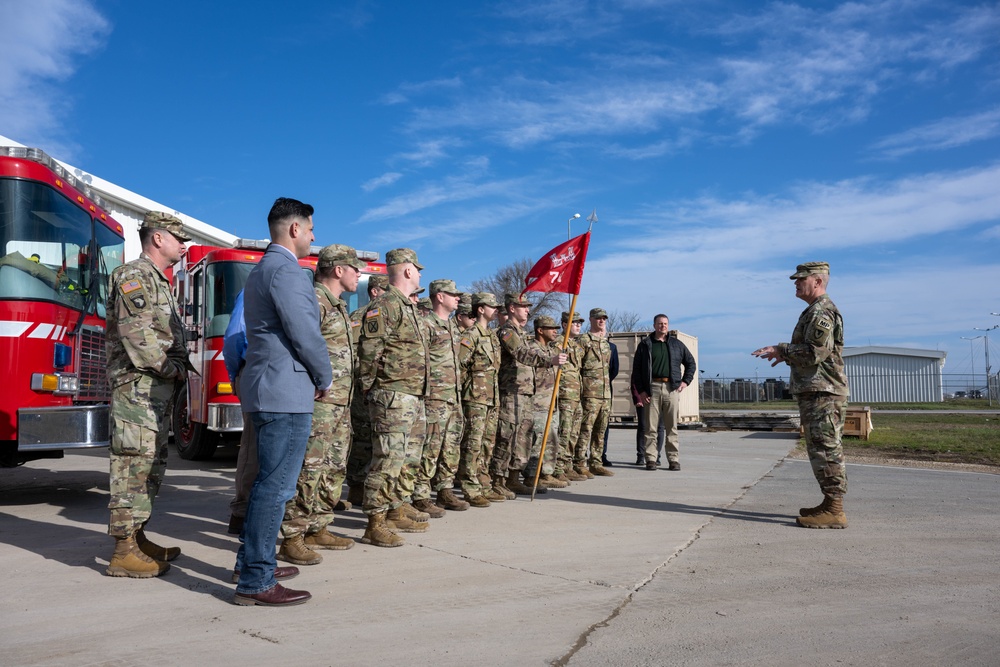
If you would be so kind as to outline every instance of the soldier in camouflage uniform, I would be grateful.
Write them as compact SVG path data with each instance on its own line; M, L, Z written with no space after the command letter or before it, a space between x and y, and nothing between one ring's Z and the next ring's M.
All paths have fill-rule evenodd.
M349 488L347 501L343 503L343 509L350 509L353 503L360 506L363 502L365 482L372 458L372 445L371 424L366 401L361 388L359 370L355 370L354 394L351 404L352 443L347 466L347 481ZM388 277L384 275L371 275L368 280L367 292L369 299L369 303L388 289ZM356 349L360 351L360 327L367 304L351 312L350 317Z
M581 428L575 449L575 472L588 476L614 476L612 472L602 466L604 435L608 427L612 397L609 367L611 356L611 348L606 335L607 314L601 307L590 310L590 332L579 337L582 404Z
M460 299L458 308L456 310L455 318L459 333L463 333L470 329L475 323L476 319L472 312L472 294L463 294Z
M526 467L532 442L533 417L534 368L544 368L565 363L567 355L528 344L528 337L524 329L532 304L514 293L506 295L505 301L509 319L498 331L501 353L501 364L499 376L500 405L496 443L490 469L494 490L503 494L505 489L516 494L530 495L533 490L518 479ZM545 493L545 487L539 487L538 492Z
M459 361L459 335L456 324L450 317L458 305L461 294L452 280L439 279L431 282L429 291L433 309L424 314L429 353L429 379L425 407L427 429L413 494L413 506L433 517L443 516L444 510L463 511L469 509L469 504L455 496L452 489L459 465L463 420L461 397L461 367ZM430 501L431 486L436 493L436 504Z
M580 351L578 339L583 321L582 317L574 312L573 323L569 322L570 313L563 311L561 318L563 330L570 329L570 335L566 351L568 361L562 368L558 397L559 419L559 445L554 476L561 481L581 481L589 479L586 475L576 472L573 466L575 445L579 437L582 421L581 387L580 370ZM557 339L554 344L558 346L561 342Z
M426 429L424 402L428 381L428 349L425 330L416 306L408 297L419 287L421 266L414 251L406 248L390 250L386 256L390 285L388 291L371 302L362 317L359 361L362 389L367 400L373 433L373 459L365 484L363 509L369 520L362 542L387 547L400 546L404 541L391 528L407 532L425 532L429 515L415 510L406 500L413 494L405 480L400 481L400 472L407 461L414 465L419 461Z
M180 548L162 548L146 539L143 528L148 521L166 468L170 416L176 395L184 388L188 371L193 369L188 358L183 329L165 270L180 260L190 239L183 231L181 219L167 213L150 211L145 216L139 232L142 249L141 257L114 269L109 281L107 315L107 341L108 377L111 388L110 503L109 533L117 542L107 571L107 575L146 578L158 576L170 569L168 562L180 555Z
M334 519L333 512L341 496L351 442L350 406L352 399L356 363L353 328L341 294L356 291L361 270L367 265L358 259L355 249L344 245L335 244L324 247L319 253L314 287L320 311L320 331L326 343L330 360L333 382L328 392L315 403L311 429L303 464L296 486L296 495L287 503L281 529L283 540L277 559L301 565L311 565L321 562L322 558L314 549L347 550L355 545L352 540L329 533L328 526Z
M493 293L481 292L474 295L471 302L477 321L460 338L460 360L463 370L462 402L465 426L461 444L461 459L458 478L466 499L473 507L488 507L491 502L502 502L507 499L506 495L484 484L479 473L488 468L493 452L497 428L497 412L499 401L498 376L501 360L501 353L497 336L488 326L499 306Z
M525 471L526 483L533 486L539 458L542 458L542 467L538 482L539 487L556 488L563 488L569 485L569 481L558 480L553 475L558 455L559 445L559 435L556 429L559 418L558 410L554 410L550 422L549 416L555 385L556 370L551 367L534 369L534 391L532 398L533 421L531 450ZM528 341L528 345L537 348L543 355L561 351L556 341L559 327L551 317L543 315L536 318L534 322L534 339ZM540 457L543 438L547 421L549 424L549 431L544 456Z
M796 266L796 271L790 278L795 281L796 296L809 304L800 316L789 343L781 343L756 350L753 355L773 362L772 366L784 361L790 368L790 390L797 398L811 466L824 496L822 503L815 507L801 509L797 524L811 528L846 528L848 524L843 508L843 497L847 491L846 471L842 446L842 438L849 389L842 354L844 339L843 318L826 292L830 274L829 264L825 262L810 262Z

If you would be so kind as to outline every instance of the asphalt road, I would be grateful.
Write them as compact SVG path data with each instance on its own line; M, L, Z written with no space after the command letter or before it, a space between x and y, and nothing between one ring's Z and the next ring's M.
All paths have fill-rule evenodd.
M634 467L634 430L613 429L611 452L616 476L579 483L537 498L449 514L396 550L359 544L347 552L324 552L325 560L293 580L315 596L309 604L283 610L232 606L229 578L237 541L225 533L235 454L224 450L206 465L173 458L149 532L162 543L181 546L184 552L164 578L135 581L102 576L113 545L106 531L107 461L102 451L0 471L0 565L9 575L0 598L0 664L7 665L438 665L996 665L1000 642L1000 475L849 465L848 530L815 532L794 526L797 509L820 500L808 463L784 458L796 441L790 434L682 431L682 472L648 471ZM363 515L354 509L338 518L334 530L357 539L363 531Z

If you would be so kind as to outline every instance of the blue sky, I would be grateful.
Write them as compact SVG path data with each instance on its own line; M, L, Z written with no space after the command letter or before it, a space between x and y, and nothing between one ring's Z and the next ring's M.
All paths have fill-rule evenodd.
M787 338L802 307L787 277L800 261L827 260L832 266L831 294L845 316L848 345L893 345L946 350L945 373L983 372L983 346L960 339L1000 322L1000 266L1000 3L931 1L751 3L715 1L337 2L316 3L0 0L0 134L37 147L99 176L240 236L266 238L265 215L275 196L293 196L316 206L317 243L342 242L370 251L412 246L426 266L424 282L448 276L463 286L520 257L536 258L565 238L568 217L598 210L580 305L671 316L671 325L699 338L701 366L710 375L775 375L749 351Z

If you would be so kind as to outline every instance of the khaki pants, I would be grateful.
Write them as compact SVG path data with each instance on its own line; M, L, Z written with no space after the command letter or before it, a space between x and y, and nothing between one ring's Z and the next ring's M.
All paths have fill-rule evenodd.
M662 422L666 432L664 448L668 462L677 462L679 455L678 421L679 417L679 391L670 391L668 383L653 381L652 386L651 403L644 408L645 416L645 462L650 463L656 463L658 455L657 432Z

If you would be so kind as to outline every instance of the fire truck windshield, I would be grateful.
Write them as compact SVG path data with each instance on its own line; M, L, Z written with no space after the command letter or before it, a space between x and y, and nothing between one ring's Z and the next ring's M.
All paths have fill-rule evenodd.
M2 178L0 182L0 298L52 301L80 310L86 302L88 282L88 256L93 223L89 214L47 185L31 181Z
M222 336L227 328L237 295L243 288L249 274L256 264L241 262L224 261L209 264L206 270L205 291L205 309L206 337Z
M123 263L124 253L124 239L113 232L100 223L95 222L96 241L99 254L95 287L99 293L96 302L96 311L98 316L106 318L106 305L108 296L107 291L111 272Z

